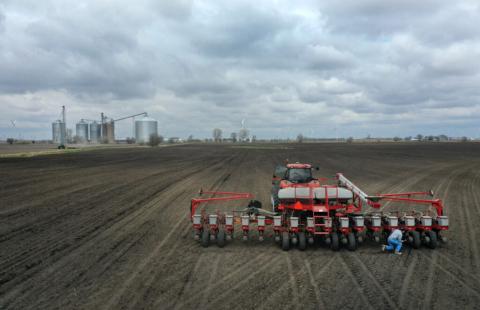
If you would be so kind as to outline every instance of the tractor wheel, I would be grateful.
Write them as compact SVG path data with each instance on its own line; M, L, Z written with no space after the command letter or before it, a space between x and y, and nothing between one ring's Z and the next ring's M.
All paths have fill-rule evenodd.
M226 242L226 235L224 230L222 229L220 229L217 234L217 243L218 247L223 248L225 246Z
M339 238L337 233L335 232L333 233L331 233L330 238L331 238L331 242L330 246L333 251L338 251L340 247L339 246Z
M380 243L381 239L381 237L380 233L376 232L374 232L373 235L374 240L376 243Z
M207 247L209 246L210 236L208 229L204 229L202 230L201 239L201 244L203 247Z
M418 249L420 247L421 243L421 237L419 232L417 231L411 231L410 233L413 239L412 246L414 249Z
M298 235L298 246L299 250L304 251L306 248L306 241L307 243L306 237L304 232L299 232Z
M356 240L354 233L350 232L349 234L348 232L347 238L348 242L347 247L349 251L355 251L357 247Z
M288 251L290 248L290 237L288 232L282 232L282 248L284 251Z
M435 231L427 231L426 233L430 240L428 244L427 245L429 248L434 249L436 248L438 243L437 239L437 235Z

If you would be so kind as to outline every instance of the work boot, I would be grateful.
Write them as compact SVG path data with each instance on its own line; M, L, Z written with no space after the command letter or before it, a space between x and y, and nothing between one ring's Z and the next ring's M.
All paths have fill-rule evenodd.
M402 252L395 250L395 254L398 255L402 255Z
M382 252L385 252L386 248L386 245L382 245Z

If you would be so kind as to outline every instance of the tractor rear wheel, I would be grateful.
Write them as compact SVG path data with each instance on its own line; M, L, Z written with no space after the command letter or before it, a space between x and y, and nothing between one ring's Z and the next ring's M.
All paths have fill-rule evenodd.
M339 238L337 233L335 231L333 234L332 232L330 236L331 240L331 244L330 245L332 250L334 251L338 251L339 249Z
M210 236L208 229L204 229L202 230L201 239L201 244L203 247L207 247L209 246Z
M290 248L290 237L288 232L282 232L282 248L284 251L288 251Z
M426 233L430 240L428 244L427 245L429 248L434 249L436 248L438 244L437 235L435 231L427 231Z
M350 232L349 234L348 232L347 238L348 242L347 247L349 251L355 251L357 247L356 241L354 233Z
M413 248L416 249L420 248L421 244L421 237L419 232L417 231L411 231L410 233L412 237L413 240L412 245Z
M306 237L304 232L299 232L298 235L298 246L299 250L304 251L306 248L306 241L307 243Z
M225 245L226 241L226 235L224 230L222 229L220 229L217 234L217 243L218 247L223 248Z

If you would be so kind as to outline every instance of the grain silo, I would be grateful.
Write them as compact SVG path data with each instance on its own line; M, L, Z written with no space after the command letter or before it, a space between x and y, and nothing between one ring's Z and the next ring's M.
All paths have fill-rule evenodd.
M148 143L151 135L153 134L158 135L158 122L154 119L147 116L146 116L141 119L135 121L135 134L136 142L139 143Z
M90 142L93 143L98 143L100 139L101 135L101 128L100 124L95 121L91 123L90 124Z
M63 145L65 144L66 134L66 127L65 123L60 120L58 120L52 123L52 140L54 144L58 144Z
M78 139L80 142L84 142L88 141L89 133L89 124L82 119L81 121L76 124L76 135Z
M102 136L102 143L115 143L114 124L115 124L113 120L109 120L111 121L107 121L102 124L102 132L101 130Z

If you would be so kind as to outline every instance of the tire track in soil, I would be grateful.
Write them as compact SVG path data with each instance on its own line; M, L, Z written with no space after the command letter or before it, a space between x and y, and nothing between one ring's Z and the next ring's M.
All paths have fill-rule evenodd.
M166 236L152 252L147 257L143 262L136 267L136 271L124 283L118 293L109 300L106 308L110 309L120 301L119 298L123 297L123 293L130 285L135 283L136 275L141 274L141 271L147 268L158 254L161 249L171 237L180 228L183 230L190 228L191 223L185 219L184 214L179 214L179 218L176 219L176 223ZM211 188L214 190L218 190L230 177L232 169L228 169L225 173L221 174L214 183ZM178 245L178 241L166 254L161 256L161 261L167 261L174 253ZM153 283L157 276L162 271L157 269L157 272L151 272L145 282L150 284ZM146 291L141 300L129 300L129 304L137 304L147 298L149 289L147 287L147 293ZM235 155L221 161L222 167L226 166L236 158ZM176 187L185 188L190 184L185 184L182 186L177 185ZM180 227L183 223L186 228Z
M270 294L264 301L263 304L257 309L270 309L269 302L277 297L277 294L285 289L285 287L289 286L290 281L286 281L281 277L278 282L275 282L276 287L275 291ZM314 276L312 273L312 277L309 281L314 283L318 293L319 293L319 289L315 282L315 279L321 278L322 275L327 271L334 261L338 259L337 253L333 253L334 256L329 259L326 263L322 264L322 266ZM298 273L302 273L302 267L296 272ZM306 273L308 273L307 267L305 266ZM303 261L309 261L306 257ZM290 253L285 255L291 255ZM295 306L299 304L295 303ZM324 282L323 278L321 281ZM294 277L297 278L299 277Z
M369 278L371 282L376 288L376 292L381 294L383 298L379 304L379 305L383 305L388 304L389 309L397 309L398 307L387 292L385 291L384 287L390 287L379 282L374 274L370 271L359 257L357 253L344 253L345 257L342 257L347 265L349 266L353 274L358 276L361 280L357 281L361 284L364 278L361 274L365 274ZM355 264L351 262L349 265L345 259L346 257L353 258L356 262L360 268L355 271ZM372 297L376 295L369 292L369 296ZM370 287L368 283L364 286Z
M282 257L278 256L273 259L268 258L263 261L264 263L259 268L252 272L247 275L243 276L241 280L238 281L227 290L223 290L213 299L209 303L208 308L214 308L216 304L224 300L225 297L233 291L235 291L239 288L244 284L247 283L263 272L268 268L271 268L271 265L275 265L280 262L281 258ZM270 262L271 263L267 263L267 261Z
M405 308L404 303L407 299L408 287L418 260L418 256L414 256L409 266L408 266L406 274L403 280L398 301L400 308ZM456 169L452 169L448 177L444 177L440 183L434 186L435 190L434 192L442 192L442 199L445 203L448 196L448 192L451 185L456 177L461 173ZM445 189L442 188L445 186Z
M158 202L161 199L157 197L157 198L151 200L149 204L144 208L138 209L134 212L134 216L130 216L126 218L124 218L120 219L127 222L123 225L119 225L116 227L108 227L103 233L104 237L103 235L104 240L108 241L111 235L107 233L109 229L113 229L113 232L124 229L128 226L125 225L133 225L137 222L140 221L140 216L148 217L150 213L155 211L156 210L152 210ZM99 242L98 237L96 241L97 244ZM136 230L132 228L132 232ZM202 170L201 168L199 171ZM54 272L55 270L51 271ZM174 183L176 182L171 182Z
M469 237L461 239L467 242L467 248L470 253L470 259L472 268L478 270L480 257L478 249L477 238L476 240L474 228L475 226L472 221L472 217L470 211L470 205L469 201L466 197L474 197L474 190L472 190L471 181L464 177L462 177L458 183L461 187L466 189L468 193L462 193L460 197L460 203L456 209L462 219L460 227L462 231L462 235ZM459 174L467 172L468 173L472 168L468 167L462 170Z
M306 268L309 280L312 287L315 298L316 304L316 308L325 309L326 309L326 306L321 297L321 294L318 286L316 282L316 278L319 278L323 272L327 270L335 259L335 257L332 257L322 266L320 270L317 274L315 278L312 271L311 265L308 259L304 259L305 268Z
M408 303L408 295L407 297L410 282L414 273L416 265L417 265L418 258L415 254L411 260L409 264L401 287L400 292L398 299L399 308L402 309L407 309L411 307L405 305L405 303Z
M51 243L46 247L40 243L38 243L38 247L29 248L29 252L32 255L25 255L24 251L22 254L22 259L17 259L12 265L8 266L1 266L2 272L7 272L11 269L21 265L28 261L32 257L38 257L39 251L44 252L48 251L52 252L53 251L64 243L64 239L58 239L55 243ZM76 234L81 236L86 234L90 231L92 226L95 227L101 227L106 228L105 224L101 225L94 225L95 222L90 222L90 226L82 225L82 230L76 232ZM116 217L114 221L119 221L125 218L129 218L130 212L124 212L123 217ZM157 192L153 195L158 195L164 190L168 189L170 187L168 183L167 186L162 188ZM136 204L126 209L128 210L138 211ZM143 179L147 180L151 178L156 176L157 174L152 175L154 176L148 176ZM95 216L94 218L101 220L100 216ZM94 230L98 233L102 232L97 229ZM95 205L89 207L92 209L95 208ZM100 194L100 195L107 191L103 190ZM91 200L95 198L90 196ZM136 218L132 218L130 220L132 221ZM76 245L80 245L77 241ZM182 178L177 178L178 180ZM101 212L105 210L100 210ZM85 242L89 241L87 239ZM96 234L93 236L92 237L96 236ZM130 185L130 183L126 185ZM32 274L29 275L32 276Z
M114 232L123 229L131 223L136 223L141 215L145 216L146 211L149 215L152 211L152 206L155 207L156 203L150 203L150 207L145 208L137 209L133 212L136 215L132 216L125 216L118 219L112 225L107 227L104 231L99 231L94 235L89 238L83 243L78 245L71 251L69 255L80 248L89 244L96 237L100 234L104 232L103 241L104 240L109 240L109 235L104 233L106 231L111 228ZM65 265L69 263L68 260L63 259L63 262L56 268L49 270L49 273L54 273L58 269L65 267ZM30 289L26 290L24 289L22 293L29 292L22 297L27 297L35 292ZM205 169L198 169L192 173L188 174L191 177L196 174ZM122 225L118 225L118 227L113 227L115 223L122 221L122 220L127 221ZM172 186L168 186L164 188L159 192L157 194L161 193ZM161 198L157 198L152 201L162 200ZM171 182L170 185L177 184L177 182ZM214 166L222 162L218 162L213 164ZM101 240L96 240L96 244L97 243L103 240ZM183 178L179 176L178 180L181 180ZM44 287L44 291L48 289L48 287ZM36 292L38 295L38 289ZM90 226L86 226L87 228ZM28 278L24 280L28 280Z
M225 287L228 281L232 281L238 276L244 276L243 271L253 266L258 265L266 265L266 262L270 261L270 258L265 258L266 252L256 256L252 259L250 259L246 262L239 260L238 265L232 267L233 271L229 273L224 277L216 281L212 289L219 289ZM191 302L201 297L204 293L204 289L200 290L197 290L186 298L182 295L176 300L177 308L185 307Z
M474 269L479 270L480 258L478 246L478 240L476 234L475 225L473 221L476 217L472 217L471 211L469 206L472 205L465 201L464 207L466 218L468 225L470 247L472 251L473 256L472 265ZM468 197L472 197L474 201L474 204L476 207L478 202L475 194L476 191L471 182L467 182L466 186L468 189ZM467 195L463 195L462 198L466 199Z
M194 281L193 280L198 272L199 272L203 259L204 256L202 251L196 261L196 262L192 269L187 273L187 277L184 281L184 284L181 289L179 293L177 294L178 298L177 298L172 306L167 308L177 309L181 309L183 308L179 307L178 300L183 296L184 292L189 292L193 290L193 285Z
M212 270L209 272L210 274L207 285L206 289L203 291L203 295L199 304L199 309L205 309L208 303L208 300L210 296L210 294L212 290L212 286L214 285L214 281L218 272L218 266L220 262L220 256L217 255L216 259L214 260Z
M449 276L454 280L461 284L462 284L462 286L468 290L474 295L479 298L480 298L480 289L473 287L460 278L460 277L456 275L452 272L448 270L441 265L432 260L429 256L425 254L420 251L416 251L426 259L430 261L430 263L434 264L438 270L440 270Z
M345 261L343 256L339 256L338 262L341 264L345 272L351 279L354 284L354 288L358 291L358 294L361 300L363 301L364 305L368 306L369 309L380 309L385 305L374 307L368 297L375 296L375 293L371 291L367 293L364 285L362 285L357 276L355 276L352 270ZM368 289L368 284L367 287Z
M122 297L129 286L133 283L136 278L154 259L160 251L169 240L173 234L177 232L178 228L183 224L185 226L190 224L186 221L182 221L182 218L184 218L184 214L180 214L180 219L177 220L175 224L166 235L142 262L139 263L135 269L127 279L118 290L118 293L112 296L112 297L107 303L105 308L110 309L116 304L118 303L118 299ZM176 248L171 248L169 253L173 253ZM162 256L162 262L165 258L165 256ZM221 179L225 177L222 176Z
M293 299L293 304L297 310L300 303L300 295L298 289L296 278L296 277L293 271L293 268L291 259L288 253L284 252L283 255L285 258L288 271L290 287L293 295L292 297Z
M437 262L437 258L438 258L435 252L431 255L433 256L432 261L432 262L429 267L428 272L428 278L426 283L424 295L425 297L423 301L422 308L423 309L429 309L434 308L432 304L432 299L434 287L434 280L436 269Z

